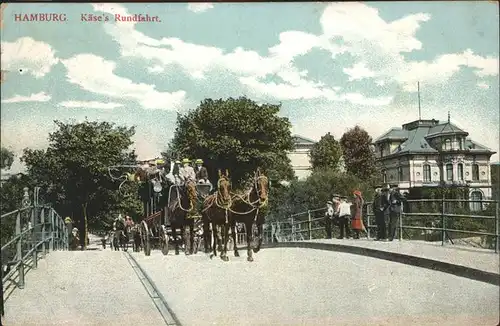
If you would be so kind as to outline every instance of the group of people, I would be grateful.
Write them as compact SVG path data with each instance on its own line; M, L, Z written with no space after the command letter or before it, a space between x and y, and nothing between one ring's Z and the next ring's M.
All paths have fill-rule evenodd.
M327 238L332 238L332 226L336 225L339 226L340 232L338 239L349 238L351 237L351 229L354 233L353 237L358 240L361 233L366 231L362 218L362 213L364 201L362 194L359 190L353 191L353 198L352 202L347 201L348 197L334 194L332 200L327 202L327 210L325 214L326 218L326 226Z
M398 220L402 211L402 204L405 200L405 198L400 192L398 187L391 187L387 185L383 187L375 189L375 194L373 202L373 210L377 227L377 235L375 240L380 241L387 241L385 240L393 241L396 232ZM388 219L388 225L386 224Z
M197 159L194 161L195 167L191 166L192 162L189 158L184 158L182 161L176 160L173 167L171 175L173 179L169 180L174 184L181 185L188 181L192 181L198 183L206 184L210 184L208 177L208 173L207 169L203 165L203 159Z
M337 239L350 238L352 230L354 239L359 239L361 232L366 232L362 217L364 202L361 192L357 190L353 192L353 199L350 203L347 197L334 194L332 200L327 202L327 209L325 214L327 238L332 238L332 226L337 225L340 230L340 235ZM393 241L396 232L397 222L402 210L402 203L405 199L397 187L391 188L389 184L375 189L375 195L373 201L373 209L377 230L376 241Z

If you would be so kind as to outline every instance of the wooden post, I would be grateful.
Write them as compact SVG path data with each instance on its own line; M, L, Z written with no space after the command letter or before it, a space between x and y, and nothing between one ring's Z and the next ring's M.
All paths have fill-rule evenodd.
M312 240L312 224L311 213L309 209L308 212L308 222L309 240Z
M41 223L41 241L43 241L42 246L42 257L44 258L46 254L48 251L48 245L46 241L47 237L46 232L46 225L45 212L45 208L42 207L41 210L41 217L40 215Z
M30 209L31 219L31 231L29 232L31 236L30 237L31 243L30 247L33 251L32 256L33 254L33 269L37 269L38 255L38 247L35 246L38 244L38 231L36 213L36 206L34 206Z
M496 233L495 242L495 253L498 253L500 242L499 227L500 229L499 213L499 204L498 200L495 204L496 209L495 210L495 235Z
M445 229L445 212L446 214L445 207L445 195L444 190L443 188L441 211L441 219L442 237L442 247L443 245L444 247L446 234Z
M24 289L25 284L24 273L24 266L22 244L23 236L21 236L22 231L21 226L21 213L19 210L16 216L16 225L15 230L16 236L20 236L17 241L16 246L17 251L16 256L19 263L18 265L18 269L19 279L18 286L20 289Z

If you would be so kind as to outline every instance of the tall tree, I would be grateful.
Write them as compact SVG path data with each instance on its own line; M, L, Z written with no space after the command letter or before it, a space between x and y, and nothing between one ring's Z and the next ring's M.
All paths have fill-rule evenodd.
M245 97L236 99L232 98L215 100L206 99L195 109L184 115L178 115L176 128L174 137L169 146L168 152L180 159L184 157L195 158L202 158L207 166L211 180L215 181L217 169L228 169L234 186L238 187L259 167L277 179L291 179L294 175L286 152L292 149L293 143L290 131L291 125L287 118L279 117L280 105L264 104L260 105Z
M500 162L498 163L494 163L490 165L491 176L492 194L492 200L500 200Z
M46 200L52 203L61 215L72 215L74 220L82 222L89 216L89 225L99 224L98 218L110 213L111 207L126 199L117 195L118 184L108 176L107 166L121 164L127 162L135 162L136 156L134 151L128 148L133 144L131 138L135 132L133 127L129 128L115 125L107 122L96 122L86 121L81 123L71 124L55 121L57 130L49 134L49 147L45 150L37 150L25 149L21 159L26 165L28 173L35 181L37 185L47 190Z
M14 158L14 153L8 149L4 147L1 147L0 160L0 168L3 169L10 169L11 165L13 164Z
M338 141L329 133L325 134L318 142L314 144L312 149L309 154L311 161L312 167L314 170L319 169L331 169L335 170L339 169L339 165L342 154L342 150L340 145Z
M364 180L373 178L377 172L377 163L375 155L372 150L371 143L372 145L372 139L366 131L358 126L356 126L344 133L340 141L342 148L343 158L346 171Z

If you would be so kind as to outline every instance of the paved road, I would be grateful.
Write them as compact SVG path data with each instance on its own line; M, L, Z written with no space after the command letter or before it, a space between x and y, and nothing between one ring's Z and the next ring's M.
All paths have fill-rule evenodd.
M230 261L226 263L217 258L211 259L205 254L190 256L163 255L156 250L147 258L142 252L133 254L143 269L148 273L184 326L225 325L458 325L494 325L498 324L499 287L439 272L378 259L342 253L298 248L263 249L256 255L253 263L246 262L246 252L241 251L242 257L236 258L230 254ZM39 262L39 268L27 274L25 290L16 290L6 303L6 325L164 325L163 320L122 252L114 252L108 249L82 252L53 252Z
M162 256L159 252L153 252L149 258L141 254L134 254L140 264L154 281L177 316L184 325L374 325L497 325L499 316L499 287L489 284L458 277L444 273L373 258L342 253L296 248L263 249L255 257L253 264L246 261L246 253L241 251L239 259L230 255L230 261L226 263L217 258L211 261L204 253L193 256L175 255Z
M5 325L39 326L52 325L140 325L155 326L165 324L149 296L122 252L102 251L60 251L52 252L44 259L39 261L38 269L30 271L26 277L26 287L22 290L16 289L6 303Z

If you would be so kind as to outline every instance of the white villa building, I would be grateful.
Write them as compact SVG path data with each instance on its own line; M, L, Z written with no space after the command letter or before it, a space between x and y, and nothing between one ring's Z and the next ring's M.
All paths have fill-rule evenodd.
M468 138L469 134L451 123L448 116L448 121L444 123L434 120L418 120L404 124L401 128L393 128L375 140L374 144L377 158L383 167L382 171L384 182L392 184L398 184L402 191L415 187L435 187L443 183L448 185L465 186L469 188L469 199L474 200L491 199L490 157L496 153ZM477 209L481 208L481 203L470 204Z
M294 147L292 151L288 153L288 156L291 161L291 164L296 176L300 180L306 179L310 175L312 171L312 167L310 161L309 153L316 142L313 140L297 135L293 135Z

